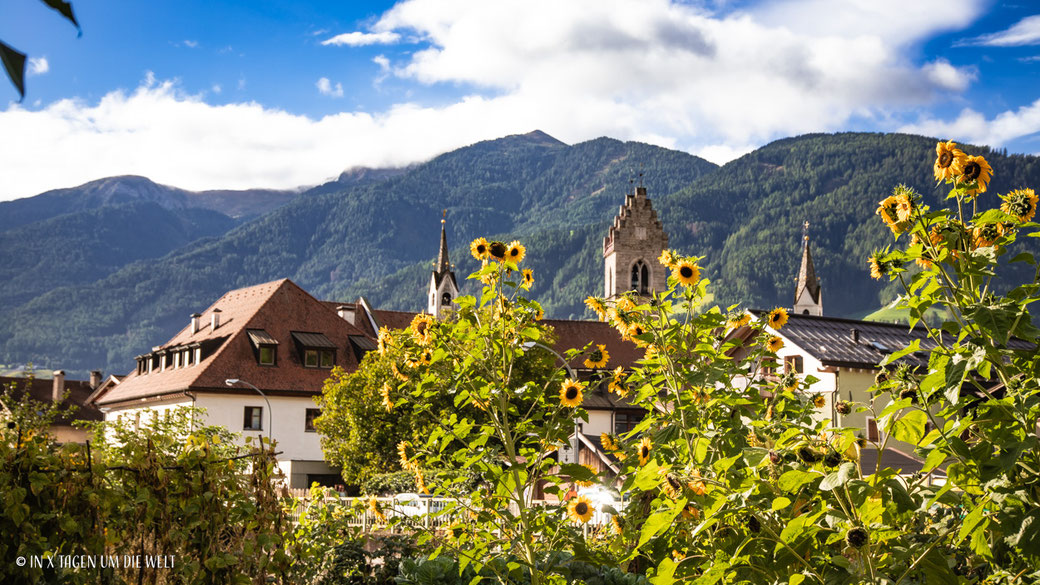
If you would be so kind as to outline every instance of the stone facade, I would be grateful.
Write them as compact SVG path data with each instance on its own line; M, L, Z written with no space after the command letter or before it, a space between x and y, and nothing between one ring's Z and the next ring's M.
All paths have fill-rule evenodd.
M657 259L668 246L668 238L646 192L645 187L637 187L634 193L628 194L605 238L603 247L605 296L608 301L613 300L628 291L632 291L647 297L653 291L664 291L667 287L667 270Z

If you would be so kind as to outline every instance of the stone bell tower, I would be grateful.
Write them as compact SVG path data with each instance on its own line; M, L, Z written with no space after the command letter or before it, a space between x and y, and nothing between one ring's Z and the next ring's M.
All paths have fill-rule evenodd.
M440 245L437 263L432 273L428 291L428 303L427 312L435 317L440 318L450 311L453 303L459 293L457 282L448 257L448 248L446 238L446 219L442 218L441 223L441 232Z
M667 287L667 270L657 259L668 246L668 237L650 202L645 187L639 185L634 192L628 194L604 240L603 250L605 275L604 286L604 296L610 302L626 292L632 291L642 296L649 296L652 291L664 291Z

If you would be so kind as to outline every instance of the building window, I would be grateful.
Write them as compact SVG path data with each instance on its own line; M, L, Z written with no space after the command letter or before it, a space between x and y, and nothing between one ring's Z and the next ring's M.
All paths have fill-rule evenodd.
M649 294L650 285L649 278L649 270L647 264L640 259L632 266L631 279L631 290L635 291L639 294Z
M305 352L305 358L304 363L305 367L316 368L332 368L335 362L334 351L323 349L307 349Z
M276 364L276 346L270 345L261 345L258 354L259 364L272 366Z
M614 430L615 434L627 433L633 429L643 420L645 413L641 412L616 412Z
M800 374L804 372L803 357L798 355L784 356L784 369L785 373L796 373Z
M316 432L316 429L314 425L314 420L321 415L320 409L312 408L307 408L305 416L305 432Z
M262 423L263 407L246 406L244 410L244 415L243 430L248 430L257 431L262 430Z

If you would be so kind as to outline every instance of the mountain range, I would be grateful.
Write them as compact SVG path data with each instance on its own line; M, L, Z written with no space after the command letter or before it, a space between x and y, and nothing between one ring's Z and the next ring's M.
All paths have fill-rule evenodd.
M461 282L476 266L467 244L477 236L524 241L536 281L531 293L552 317L587 318L582 300L590 294L602 294L602 237L634 181L645 185L675 249L700 257L718 303L758 307L791 306L803 221L809 221L815 266L823 284L825 314L859 317L876 309L895 295L892 289L869 279L865 262L870 250L891 243L891 236L874 214L877 204L898 183L910 184L935 205L944 194L931 179L935 139L897 134L816 134L776 141L720 167L692 155L655 146L604 138L568 145L539 131L473 144L405 169L353 169L325 184L303 191L191 192L157 185L141 177L115 177L0 205L0 363L26 363L78 372L97 368L120 373L132 367L133 357L170 338L196 312L230 289L288 276L320 299L352 300L363 294L377 307L421 311L438 241L440 220L446 213L451 255ZM966 147L973 154L984 154L996 169L989 193L1040 184L1040 158Z

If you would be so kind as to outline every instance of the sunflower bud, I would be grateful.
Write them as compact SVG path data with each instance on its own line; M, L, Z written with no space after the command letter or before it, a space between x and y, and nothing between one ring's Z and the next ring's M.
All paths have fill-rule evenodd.
M852 406L850 402L846 401L840 401L834 406L837 412L842 415L849 415L852 411Z
M802 447L797 452L798 457L806 464L813 464L819 462L821 458L820 454L814 450L808 447Z
M863 527L854 527L847 532L845 538L846 542L849 546L857 549L862 547L869 543L869 534Z

